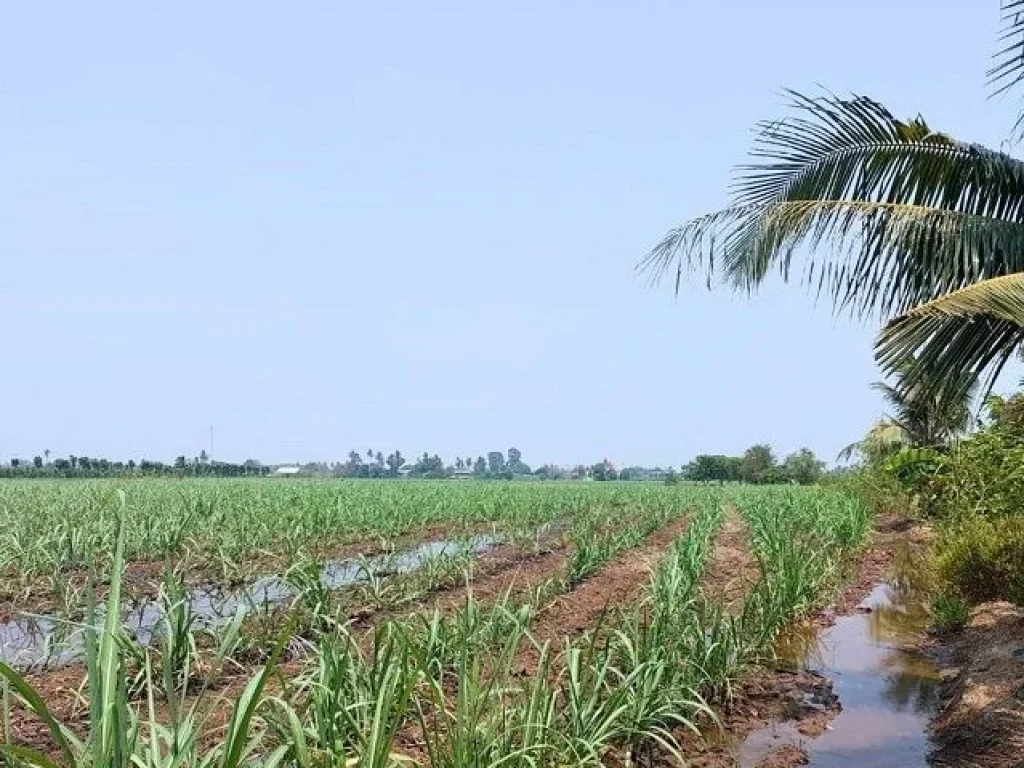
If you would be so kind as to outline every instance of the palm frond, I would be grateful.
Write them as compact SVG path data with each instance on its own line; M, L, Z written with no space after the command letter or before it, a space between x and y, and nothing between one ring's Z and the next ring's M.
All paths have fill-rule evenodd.
M889 416L893 424L908 432L912 431L911 425L914 420L914 406L904 389L884 382L874 382L870 387L880 393L890 411Z
M888 455L903 448L910 444L910 439L903 427L889 418L876 422L862 439L843 448L837 456L837 461L848 461L858 454L869 460Z
M1001 3L1002 15L1002 27L998 40L1001 47L994 56L995 63L987 73L990 85L994 86L997 94L1008 90L1024 79L1024 0L1005 0Z
M985 377L987 392L1008 360L1019 351L1024 340L1024 271L983 281L951 293L917 307L889 322L881 332L876 344L876 358L884 370L895 371L901 364L906 365L904 381L950 397L956 397L969 383Z
M922 118L903 123L878 103L866 98L808 97L793 93L794 118L763 124L751 155L760 162L740 168L732 206L673 229L639 265L657 280L675 267L677 285L683 270L701 268L739 289L753 290L775 266L787 280L799 245L810 246L806 280L829 292L837 308L891 315L981 279L1024 269L1024 164L1008 155L957 141L931 130ZM827 254L818 253L823 245L832 246Z

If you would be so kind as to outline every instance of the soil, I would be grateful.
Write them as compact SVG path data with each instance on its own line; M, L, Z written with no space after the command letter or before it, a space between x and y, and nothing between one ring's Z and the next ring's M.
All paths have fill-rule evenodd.
M735 509L727 508L723 525L717 536L700 583L701 590L732 613L740 607L743 599L762 575L757 561L753 555L749 530L745 521Z
M800 766L808 764L809 760L807 753L802 749L792 745L786 745L768 755L766 758L758 763L757 768L790 768L793 766Z
M940 712L932 724L932 737L936 747L931 760L936 765L963 768L1018 768L1024 764L1024 611L1005 602L982 604L973 611L969 624L962 631L933 641L929 651L942 670L943 683L940 687Z
M555 646L597 627L603 617L618 606L628 605L640 597L648 583L652 570L671 543L685 532L689 524L689 518L685 517L669 523L652 533L637 547L623 553L603 565L570 591L559 596L539 610L530 631L538 647L548 643ZM531 647L522 652L519 661L523 674L533 674L539 657L536 649Z
M500 545L475 559L468 591L463 581L442 586L423 599L394 611L379 611L369 607L356 610L349 615L350 626L358 630L369 629L388 618L395 618L436 608L445 613L461 607L465 602L469 591L480 605L492 603L508 592L513 599L562 572L567 558L567 546L557 533L553 533L533 551L524 553L521 548L511 545Z

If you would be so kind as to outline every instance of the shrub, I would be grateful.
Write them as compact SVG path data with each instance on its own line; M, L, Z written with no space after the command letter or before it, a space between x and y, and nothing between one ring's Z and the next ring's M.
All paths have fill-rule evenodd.
M953 593L973 603L997 599L1005 599L1024 606L1024 516L990 517L972 515L962 517L944 528L936 544L936 563L939 576L947 584Z
M872 513L885 514L893 513L906 515L914 512L915 506L912 496L902 487L897 479L890 474L865 467L861 467L823 477L821 485L835 488L855 498Z
M998 428L990 428L963 442L950 453L942 472L925 484L924 493L928 496L931 508L938 517L957 518L978 514L988 517L1021 514L1024 510L1024 445L1015 437Z
M944 592L933 596L930 609L932 620L932 625L935 631L940 634L945 634L956 631L964 627L969 619L969 603L961 596Z

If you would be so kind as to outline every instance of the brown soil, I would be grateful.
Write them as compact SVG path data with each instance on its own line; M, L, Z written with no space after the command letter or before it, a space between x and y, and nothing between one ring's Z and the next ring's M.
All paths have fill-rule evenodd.
M944 681L940 689L941 712L932 723L932 737L937 747L931 759L935 765L963 768L1018 768L1024 764L1024 611L1004 602L982 604L973 613L969 625L957 634L934 641L930 653L940 665Z
M685 741L687 764L699 768L731 768L736 764L735 748L751 733L776 724L787 723L809 738L821 735L841 709L841 704L833 691L831 680L813 672L758 667L737 682L727 711L721 715L721 735L702 743L691 737ZM856 571L837 596L831 607L814 612L806 621L819 632L832 625L839 616L852 613L875 585L884 579L893 562L898 541L923 541L929 536L929 529L893 515L878 517L869 543L862 554ZM774 752L760 764L774 768L784 768L806 764L806 755L797 748L782 748Z
M563 572L567 559L567 547L562 546L523 557L521 553L501 556L477 571L470 583L470 589L474 599L484 604L490 603L509 593L513 599L526 594L530 590ZM432 603L445 612L459 606L465 601L465 591L453 593L449 592L441 594Z
M727 508L723 525L714 542L700 586L707 596L733 612L738 609L743 599L761 576L759 565L753 554L748 526L736 509Z
M462 581L443 585L424 598L394 611L379 611L369 607L356 610L349 615L351 626L358 630L368 629L389 618L395 618L436 608L446 613L463 605L469 593L483 606L498 599L508 592L514 599L561 572L566 561L567 547L558 534L554 533L532 552L525 552L515 545L500 545L475 560L469 585Z
M792 768L795 766L807 765L809 761L806 751L798 747L791 745L786 745L773 752L757 764L757 768Z
M649 582L650 573L668 546L688 528L690 518L681 518L665 525L651 534L637 547L623 553L605 564L570 591L558 597L541 608L531 628L531 635L539 646L549 643L557 644L580 635L598 625L603 616L616 607L628 605L640 596ZM535 668L538 657L534 648L528 648L520 655L523 671L530 674Z

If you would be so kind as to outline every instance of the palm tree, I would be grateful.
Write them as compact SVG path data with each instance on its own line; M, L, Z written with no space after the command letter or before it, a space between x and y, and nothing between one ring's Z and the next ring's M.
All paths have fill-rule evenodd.
M658 279L674 272L677 292L683 271L697 268L735 288L753 292L774 268L789 279L798 246L806 247L805 281L830 298L836 309L860 317L875 315L888 319L877 340L876 356L887 375L902 369L902 380L909 386L925 386L955 401L963 394L956 389L984 375L989 386L1024 341L1024 162L1005 153L961 142L931 128L922 117L904 122L871 98L825 95L811 98L790 91L794 114L783 120L762 123L752 151L754 162L739 169L729 207L693 220L670 232L640 265ZM988 76L998 92L1024 81L1024 0L1002 0L1004 19L1001 50Z
M889 418L884 418L874 424L865 436L859 441L848 445L840 451L837 457L837 461L843 462L851 460L855 455L860 455L870 465L874 465L906 448L911 446L907 432L899 425Z
M890 410L884 418L874 424L863 439L845 447L837 456L838 461L847 461L858 453L870 463L887 458L905 448L945 448L954 440L968 431L972 418L971 406L978 388L978 380L966 376L964 382L956 382L946 391L957 393L957 397L940 397L935 387L907 382L898 376L894 384L882 381L872 384L872 388L881 393ZM906 360L897 373L912 370L914 360Z
M887 418L905 434L907 443L914 447L943 447L968 430L971 422L971 405L978 388L978 380L964 375L964 381L954 381L947 391L958 393L958 398L937 396L935 387L900 379L895 384L876 382L871 386L881 394L891 410ZM914 359L907 359L899 369L900 374L911 371L915 363Z

